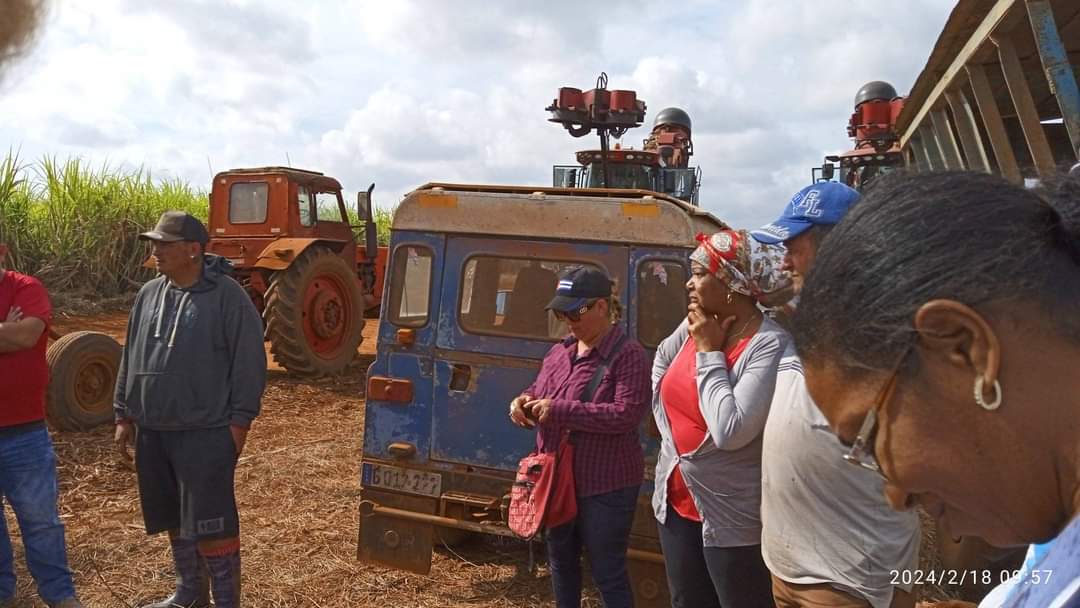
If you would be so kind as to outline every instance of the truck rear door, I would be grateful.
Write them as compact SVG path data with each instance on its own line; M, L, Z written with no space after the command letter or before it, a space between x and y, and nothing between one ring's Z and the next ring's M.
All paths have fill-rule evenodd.
M507 415L509 402L534 381L542 359L554 343L567 334L566 327L544 310L555 291L558 273L572 265L593 265L603 268L616 280L616 293L626 301L628 247L609 245L465 237L449 237L443 272L441 302L435 351L431 446L431 459L456 464L514 471L518 460L534 447L534 431L513 426Z

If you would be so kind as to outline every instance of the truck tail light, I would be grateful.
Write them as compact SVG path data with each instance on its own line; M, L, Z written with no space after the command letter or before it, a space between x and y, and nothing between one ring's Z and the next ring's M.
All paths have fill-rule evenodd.
M413 400L414 392L413 382L409 380L377 376L373 376L368 379L368 383L366 397L370 399L395 402L400 403L409 403Z

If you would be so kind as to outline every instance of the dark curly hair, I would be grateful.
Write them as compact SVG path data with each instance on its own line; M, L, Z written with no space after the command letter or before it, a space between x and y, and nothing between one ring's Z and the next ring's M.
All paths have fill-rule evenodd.
M793 319L793 333L800 355L809 361L825 358L850 374L891 368L914 338L913 318L921 305L936 298L953 299L977 309L987 304L1013 301L1039 304L1057 333L1080 343L1080 178L1063 176L1032 191L985 173L948 172L933 174L897 174L881 178L843 220L823 240Z

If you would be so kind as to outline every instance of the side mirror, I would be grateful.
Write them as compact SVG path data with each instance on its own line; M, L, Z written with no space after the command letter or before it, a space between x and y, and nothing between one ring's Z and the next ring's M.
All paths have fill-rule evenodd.
M365 228L365 256L370 260L375 260L377 254L378 244L378 238L376 225L374 219L372 204L372 194L375 186L372 182L366 192L358 192L357 213Z
M823 181L831 181L835 175L835 165L831 162L825 162L822 167L822 177Z
M371 184L366 192L357 192L357 211L358 221L361 223L365 223L372 219L371 198L371 194L375 184Z

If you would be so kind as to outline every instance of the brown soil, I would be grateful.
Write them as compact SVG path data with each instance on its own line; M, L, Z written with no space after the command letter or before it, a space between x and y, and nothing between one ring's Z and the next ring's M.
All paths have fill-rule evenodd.
M356 562L358 485L363 419L363 356L359 365L345 377L311 381L292 378L272 364L263 407L238 466L237 489L242 525L245 605L269 607L424 606L528 607L550 605L550 582L543 569L539 576L524 574L528 556L522 545L471 541L461 547L437 549L431 574L422 577ZM138 606L171 593L173 577L167 539L144 535L133 469L123 464L113 447L111 426L88 433L53 432L61 487L60 510L66 529L70 560L80 596L88 607ZM100 330L122 341L126 325L125 313L88 318L57 318L55 326L60 333L78 330ZM19 607L42 606L27 572L15 522L9 509L6 514L16 549ZM377 319L367 325L361 352L369 359L374 348Z

